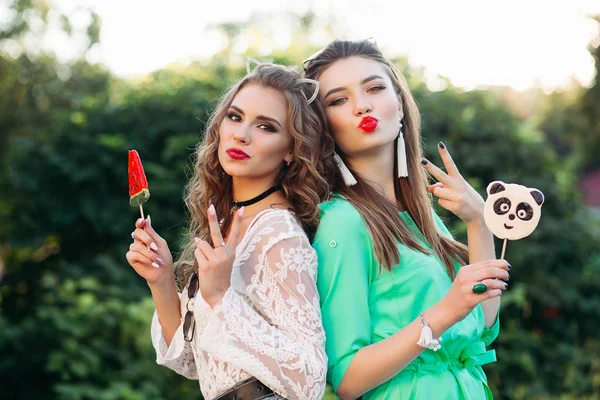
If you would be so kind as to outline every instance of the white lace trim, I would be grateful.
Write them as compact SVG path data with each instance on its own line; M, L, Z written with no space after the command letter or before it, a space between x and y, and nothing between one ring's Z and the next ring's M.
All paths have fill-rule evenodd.
M193 343L184 342L181 324L170 345L166 346L157 316L153 318L152 337L158 362L191 379L198 379L204 398L212 399L253 375L282 397L289 399L320 399L324 396L327 359L324 351L325 337L322 325L316 282L317 257L306 236L291 213L284 210L266 210L255 217L237 249L232 276L232 285L221 302L212 310L198 292L193 306L196 325ZM183 316L186 309L187 291L183 290L181 306Z

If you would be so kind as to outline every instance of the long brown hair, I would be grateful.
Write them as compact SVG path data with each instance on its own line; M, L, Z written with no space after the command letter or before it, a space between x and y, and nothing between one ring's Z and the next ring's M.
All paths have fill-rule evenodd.
M365 222L371 236L375 252L381 266L388 270L399 264L401 256L397 245L398 241L413 249L430 254L412 235L398 211L398 205L403 205L422 233L424 238L434 252L444 263L450 276L454 278L456 273L453 261L468 263L468 251L466 246L444 236L436 226L431 209L431 199L427 192L428 178L423 168L419 165L423 157L420 130L420 112L404 78L384 56L375 44L369 41L346 41L336 40L303 64L307 78L318 79L325 70L337 61L353 57L360 57L377 61L385 67L401 103L404 116L402 121L407 154L408 178L394 178L395 195L398 204L391 202L382 192L363 178L348 166L358 183L353 186L345 186L339 171L335 171L334 191L342 195L358 210ZM393 177L397 176L397 161L395 161ZM344 158L343 152L336 146L336 151ZM397 137L394 148L397 152Z
M295 215L311 241L317 228L319 219L318 203L328 196L330 189L328 182L324 175L324 171L332 171L334 143L330 135L323 135L326 124L323 109L317 100L308 105L308 100L314 92L315 86L302 81L300 74L289 67L268 63L262 63L229 89L216 106L207 124L202 140L197 144L192 176L187 185L184 198L189 214L190 220L187 243L179 259L175 264L177 283L182 287L195 267L193 253L195 249L194 236L211 242L207 213L208 205L213 204L219 217L224 217L221 226L222 233L226 233L232 221L232 179L222 167L218 159L219 129L234 98L241 89L252 83L279 91L287 102L288 123L286 127L293 139L292 152L293 156L289 166L283 161L278 181L282 186L286 197L292 205Z

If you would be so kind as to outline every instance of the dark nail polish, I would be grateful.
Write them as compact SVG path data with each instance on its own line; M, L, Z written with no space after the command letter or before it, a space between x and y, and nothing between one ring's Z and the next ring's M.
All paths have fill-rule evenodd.
M512 266L508 263L507 262L508 270L511 270L512 268Z
M424 158L423 158L421 162L423 164L421 165L426 165L428 164L428 160Z
M445 145L444 143L440 141L439 144L439 145L441 149L445 149Z
M504 290L506 290L508 286L508 283L505 282Z

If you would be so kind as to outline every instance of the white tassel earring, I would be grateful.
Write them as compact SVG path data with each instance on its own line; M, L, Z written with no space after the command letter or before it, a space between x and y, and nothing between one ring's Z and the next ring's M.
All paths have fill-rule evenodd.
M356 184L357 182L355 178L345 164L341 158L338 154L334 152L334 160L337 166L341 172L346 186L352 186Z
M397 149L397 157L398 173L398 177L408 177L408 172L406 150L405 143L402 128L403 126L401 121L400 123L399 134L398 138Z

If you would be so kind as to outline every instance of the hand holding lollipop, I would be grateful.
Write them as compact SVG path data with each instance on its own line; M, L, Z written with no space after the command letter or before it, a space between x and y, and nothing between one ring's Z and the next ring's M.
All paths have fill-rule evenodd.
M129 187L130 205L133 207L139 207L141 215L142 221L145 220L142 204L146 202L150 197L147 180L145 174L139 155L136 150L129 150L128 155L128 173ZM133 231L132 233L132 239L135 239ZM158 264L153 263L153 266L158 267ZM150 247L147 247L149 252Z

